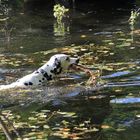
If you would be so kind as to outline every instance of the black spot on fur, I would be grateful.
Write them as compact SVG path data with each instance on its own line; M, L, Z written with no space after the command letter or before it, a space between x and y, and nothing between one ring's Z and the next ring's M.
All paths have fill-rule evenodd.
M56 74L60 74L62 71L62 67L58 68L55 68L49 72Z
M42 69L40 69L40 72L43 74L46 72Z
M55 68L49 72L56 74L57 72L57 68Z
M61 62L56 58L55 57L54 67L57 68L61 67Z
M25 86L28 86L28 83L24 83Z
M50 75L48 80L52 80L52 75Z
M43 74L43 75L46 79L48 76L47 72Z
M48 75L48 73L46 72L42 75L48 80L52 80L52 75Z
M33 83L31 82L29 82L29 85L33 85Z
M39 82L42 82L43 79L44 82L45 79L50 80L52 80L52 75L48 75L48 74L45 70L41 69L38 70L42 73L43 77L42 80L39 80Z
M35 74L38 74L39 72L40 71L35 71Z

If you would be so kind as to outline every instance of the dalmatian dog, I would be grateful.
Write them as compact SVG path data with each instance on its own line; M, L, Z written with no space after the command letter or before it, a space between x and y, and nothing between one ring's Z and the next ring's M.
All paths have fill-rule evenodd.
M79 58L69 57L68 55L62 54L57 54L53 56L52 56L49 61L37 70L30 74L25 76L20 79L19 79L15 82L12 83L8 85L2 85L0 86L0 90L15 88L24 88L33 86L37 86L44 85L42 84L46 81L52 80L52 79L66 70L67 70L73 66L73 65L78 64L79 60Z

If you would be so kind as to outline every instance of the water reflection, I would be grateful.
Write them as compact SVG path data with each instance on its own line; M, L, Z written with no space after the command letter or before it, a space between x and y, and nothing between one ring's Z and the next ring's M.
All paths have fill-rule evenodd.
M105 96L101 98L97 96L97 97L80 96L75 98L71 98L65 97L65 99L61 97L56 99L57 100L54 99L47 104L43 104L40 106L35 106L37 105L32 103L30 106L21 106L20 109L21 107L20 113L18 110L18 115L24 116L24 120L25 120L32 117L32 119L36 119L39 114L43 113L45 115L49 115L48 111L50 110L50 113L55 111L55 113L49 120L49 122L45 123L45 119L47 122L47 117L41 119L40 121L38 120L35 126L37 127L35 131L34 132L38 131L39 132L43 132L41 136L43 139L47 134L49 139L63 139L61 138L68 139L77 138L84 139L88 139L99 138L101 135L101 126L105 118L110 114L111 108L109 102L109 98ZM48 125L48 128L52 131L50 131L48 136L48 131L44 131L47 129L41 129L44 125ZM34 136L38 137L37 133L31 135ZM24 136L28 136L28 138L32 137L27 135L22 135ZM36 114L36 116L32 115ZM30 120L28 123L30 124ZM43 121L43 123L40 122ZM25 110L27 111L22 111ZM33 126L33 121L32 124Z
M54 36L58 37L61 36L61 37L66 35L67 34L71 33L70 32L70 28L69 30L70 27L65 24L67 23L62 22L58 24L57 22L54 22L54 27L53 25L54 29Z

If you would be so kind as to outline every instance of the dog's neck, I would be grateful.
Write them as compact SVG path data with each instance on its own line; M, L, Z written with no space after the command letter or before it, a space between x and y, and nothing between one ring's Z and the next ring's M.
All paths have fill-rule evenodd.
M58 65L54 63L50 63L50 61L49 61L41 67L36 71L35 72L35 73L42 74L47 80L51 80L57 75L62 73L62 69L60 64Z

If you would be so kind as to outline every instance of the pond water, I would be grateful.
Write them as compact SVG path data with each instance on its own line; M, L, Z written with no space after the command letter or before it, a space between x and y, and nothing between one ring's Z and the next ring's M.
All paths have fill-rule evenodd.
M13 123L16 129L24 140L54 140L65 139L70 140L74 139L93 140L116 140L120 139L125 140L138 140L140 136L140 97L139 99L140 91L140 39L140 18L138 18L133 32L132 33L128 20L132 10L136 5L127 3L124 5L97 5L94 3L88 5L84 8L85 4L81 3L80 7L76 7L70 12L69 19L67 16L61 25L62 26L58 26L55 19L51 15L52 13L38 7L33 11L29 11L25 9L25 12L13 13L8 21L0 23L1 30L0 31L0 84L7 84L24 75L31 72L46 62L52 54L61 53L66 53L75 56L79 56L81 59L80 63L88 67L92 70L100 70L100 76L98 80L97 86L84 86L84 82L88 80L88 78L84 73L72 72L66 73L56 80L51 82L45 87L41 87L36 89L0 91L0 105L2 113ZM14 140L17 138L11 124L7 125ZM0 130L0 139L6 139L1 129ZM7 119L5 122L7 124Z

